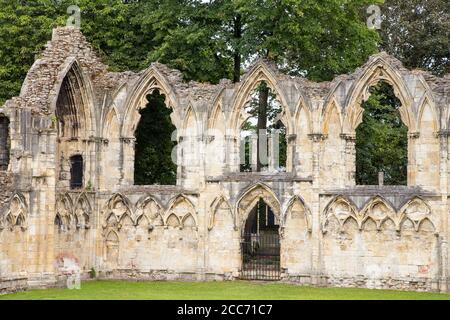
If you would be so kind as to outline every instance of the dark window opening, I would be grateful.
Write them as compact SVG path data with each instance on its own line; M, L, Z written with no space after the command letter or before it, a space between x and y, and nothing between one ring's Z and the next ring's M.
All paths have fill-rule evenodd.
M362 106L364 109L363 120L356 130L356 183L359 185L378 185L379 172L383 172L385 185L407 185L408 139L407 137L408 129L401 120L399 110L401 103L395 95L393 88L385 82L380 82L370 89L370 97Z
M82 188L83 184L83 159L81 155L75 155L70 158L71 167L71 171L70 188L73 189L78 189Z
M8 169L10 157L10 148L9 125L9 120L6 116L0 115L0 169L1 171L5 171Z
M172 154L177 142L172 140L172 135L176 128L172 123L170 116L172 110L165 105L165 97L156 90L153 93L147 96L148 103L146 107L140 111L141 118L135 134L136 141L135 150L135 168L134 177L135 185L176 185L177 171L176 159L172 159Z

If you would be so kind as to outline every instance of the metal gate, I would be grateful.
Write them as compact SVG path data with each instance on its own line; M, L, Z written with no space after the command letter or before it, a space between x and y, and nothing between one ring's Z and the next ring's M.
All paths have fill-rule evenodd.
M250 233L244 234L241 243L242 263L241 278L247 280L271 280L273 281L280 280L280 244L278 232L262 232L258 234Z

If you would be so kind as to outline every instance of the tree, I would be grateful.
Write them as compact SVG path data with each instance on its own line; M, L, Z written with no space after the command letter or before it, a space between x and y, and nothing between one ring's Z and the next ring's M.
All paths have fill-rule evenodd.
M141 119L135 134L136 139L135 154L135 185L150 185L154 184L171 185L176 184L176 180L177 168L171 157L173 148L177 144L171 140L172 134L176 129L172 123L170 117L171 110L165 106L165 96L156 91L147 97L148 101L147 107L140 111L141 115Z
M147 3L140 8L140 13L137 17L147 29L153 29L155 33L154 41L162 44L147 54L147 63L158 61L183 72L185 80L194 80L202 82L218 83L222 78L232 78L232 57L226 39L220 36L220 27L223 22L219 9L214 0L209 3L196 0L171 0L167 1L157 1L158 5Z
M382 23L380 31L382 38L382 49L393 55L404 63L404 65L410 68L420 68L441 76L450 72L450 2L442 0L387 0L385 4L381 7L382 17Z
M362 106L364 109L363 120L356 130L356 183L363 185L374 185L378 184L378 173L383 171L385 184L392 185L406 185L407 181L408 145L408 141L407 137L408 129L403 123L398 110L401 106L401 103L395 95L392 87L384 82L380 82L379 84L369 89L371 94L369 98Z
M302 75L314 80L329 80L337 74L351 71L365 61L371 53L376 52L379 38L376 32L368 29L360 15L360 10L370 3L362 0L350 1L335 0L322 3L314 1L266 0L250 0L240 7L239 16L244 23L244 31L241 35L241 40L247 45L251 44L252 50L243 51L247 59L255 57L262 57L271 59L281 67L289 74ZM259 89L258 120L258 132L267 128L267 111L269 107L269 90L267 86ZM259 146L258 142L258 153L257 168L261 169ZM267 139L264 135L258 138Z
M97 1L81 0L37 0L31 1L9 0L0 0L0 40L2 44L0 48L0 105L8 99L19 94L21 86L27 73L34 61L42 51L45 44L51 37L52 29L58 26L64 26L69 16L66 9L72 5L78 5L81 10L81 29L85 35L112 70L117 71L129 69L138 70L143 67L147 53L154 48L153 36L150 30L143 30L139 22L132 19L138 9L138 4L126 4L120 0L101 0Z

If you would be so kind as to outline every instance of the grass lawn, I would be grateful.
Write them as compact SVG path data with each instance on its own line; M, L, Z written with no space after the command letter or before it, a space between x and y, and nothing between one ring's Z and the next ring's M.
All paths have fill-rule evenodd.
M230 282L136 282L114 281L90 281L82 283L81 290L58 289L36 290L0 296L0 300L106 300L125 300L129 299L144 300L189 300L193 299L204 300L232 299L239 300L274 300L278 299L295 300L327 300L331 299L358 300L381 300L404 299L418 300L439 299L450 300L450 294L406 292L400 291L345 288L318 288L276 283L265 283L238 281Z

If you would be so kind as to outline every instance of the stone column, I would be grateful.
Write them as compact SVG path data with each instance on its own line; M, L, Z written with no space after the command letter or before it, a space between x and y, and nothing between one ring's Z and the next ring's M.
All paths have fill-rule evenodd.
M321 243L320 220L320 199L319 195L321 190L320 179L320 158L323 146L323 142L326 136L322 134L310 134L309 137L313 143L313 184L311 200L311 210L313 223L312 236L312 265L311 284L316 285L321 285L322 281L323 271L321 265Z
M225 154L226 172L239 172L240 166L240 139L239 139L232 135L225 135Z
M301 165L299 162L297 153L297 149L296 145L297 135L295 134L289 134L291 135L287 135L287 152L286 167L286 171L289 172L293 172L295 175L297 171L297 165Z
M256 172L257 170L257 162L258 156L257 158L258 148L258 138L256 134L254 134L250 136L250 150L249 148L252 172Z
M354 186L356 183L355 179L356 173L356 152L355 148L356 140L356 134L341 134L340 137L344 140L344 144L343 155L344 163L343 167L345 171L345 180L344 182L346 186Z
M323 143L322 142L326 139L326 135L317 133L318 134L309 134L308 136L313 142L313 164L312 162L313 169L312 167L313 175L313 188L317 188L316 189L320 188L320 155L322 152Z
M407 177L407 186L411 186L415 185L416 181L416 174L417 170L416 163L416 146L417 140L420 136L419 132L413 132L408 134L408 156Z
M449 157L448 152L448 132L442 131L438 133L440 145L440 180L441 202L441 219L440 238L441 268L440 266L441 272L439 282L439 288L440 292L448 292L448 285L447 281L448 277L448 239L449 235L448 224L448 217L449 213L448 202L448 161Z
M126 185L134 185L134 171L135 149L135 145L136 139L133 137L120 137L121 151L121 166L120 170L121 174L120 183L121 185L125 184Z

